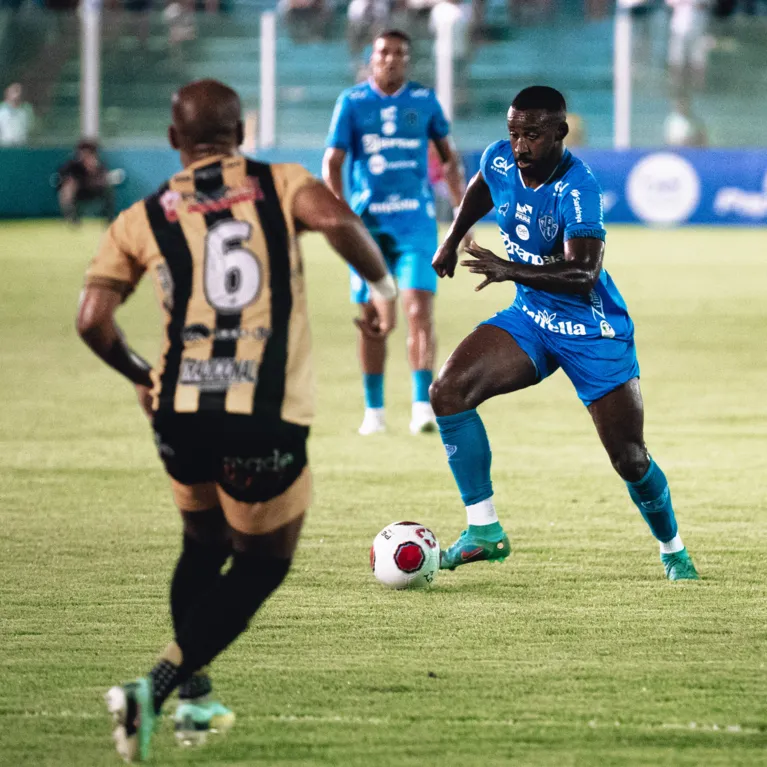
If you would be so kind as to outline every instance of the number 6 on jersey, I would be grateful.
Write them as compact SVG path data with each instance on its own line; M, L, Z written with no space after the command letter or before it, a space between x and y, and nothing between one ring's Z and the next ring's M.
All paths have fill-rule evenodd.
M236 314L258 297L261 285L261 265L254 253L242 246L242 242L250 239L252 228L248 222L237 220L226 220L214 224L207 233L205 243L204 283L206 299L221 314Z

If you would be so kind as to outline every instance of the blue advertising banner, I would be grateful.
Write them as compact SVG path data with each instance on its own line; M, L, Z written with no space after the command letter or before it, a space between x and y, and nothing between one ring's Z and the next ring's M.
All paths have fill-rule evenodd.
M609 223L637 223L666 226L691 224L752 226L767 224L767 150L704 149L644 151L634 150L621 152L580 148L574 152L589 164L603 189L606 218ZM0 218L58 216L57 192L50 181L56 170L72 153L66 149L0 149ZM122 149L103 151L103 157L108 167L125 169L125 181L116 189L118 208L122 209L158 188L167 177L180 169L177 153L169 149ZM275 162L299 162L319 176L323 150L278 150L258 155L258 159ZM473 175L478 168L481 151L464 154L467 176Z
M640 223L665 226L689 224L750 226L767 224L767 150L690 149L650 151L644 150L614 151L579 149L573 153L588 163L603 189L606 220L611 223ZM470 153L465 156L467 177L472 175L478 170L481 153Z

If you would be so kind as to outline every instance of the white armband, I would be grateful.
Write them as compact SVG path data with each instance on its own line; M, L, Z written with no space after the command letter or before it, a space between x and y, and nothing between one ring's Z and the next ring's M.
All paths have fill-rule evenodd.
M383 278L375 282L367 282L372 293L376 295L376 297L386 300L391 300L397 298L397 288L396 283L391 273L387 273Z

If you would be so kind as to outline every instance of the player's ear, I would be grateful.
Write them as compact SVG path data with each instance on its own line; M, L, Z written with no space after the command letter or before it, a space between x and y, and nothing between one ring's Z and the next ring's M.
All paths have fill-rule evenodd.
M569 133L569 126L567 122L563 120L560 124L557 130L557 140L560 141L564 140Z
M177 133L174 125L170 125L168 129L168 137L170 145L174 150L180 149Z
M242 121L238 120L236 127L236 144L239 148L244 142L244 129Z

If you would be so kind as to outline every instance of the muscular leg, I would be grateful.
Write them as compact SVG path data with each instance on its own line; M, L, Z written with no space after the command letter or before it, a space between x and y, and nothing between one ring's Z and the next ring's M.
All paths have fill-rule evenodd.
M151 671L155 706L157 712L173 689L190 677L194 672L208 664L246 630L251 619L261 605L282 582L289 569L303 522L303 514L276 530L265 535L250 535L231 529L232 565L226 573L218 578L213 587L199 597L189 608L164 659Z
M655 538L660 542L661 557L670 579L693 579L697 576L679 535L667 480L663 472L648 454L644 441L643 428L644 417L642 397L638 379L634 378L593 403L588 408L600 438L616 471L626 483L631 499L637 506Z
M492 501L491 452L484 426L475 408L491 397L525 388L536 383L538 378L534 364L509 333L493 325L480 325L458 346L440 372L430 391L431 399L450 466L467 512L469 539L461 539L443 554L443 566L452 568L463 562L478 559L502 558L508 555L508 542L501 527ZM495 542L501 548L500 552L488 549L479 554L483 542Z
M436 338L434 330L433 313L434 294L425 290L407 289L402 291L402 303L408 326L407 347L408 358L412 373L412 409L411 432L434 431L434 418L429 401L429 388L433 379L433 370L436 351Z
M360 434L368 434L383 430L384 426L383 414L384 402L384 374L386 355L386 338L370 338L360 331L358 345L359 357L362 369L365 400L366 415L360 430ZM360 304L360 316L363 321L370 321L376 316L371 304Z
M217 507L202 511L181 511L183 526L182 550L171 583L170 600L174 631L178 632L192 604L218 581L224 564L231 553L228 527L221 507ZM183 699L198 698L211 693L213 687L210 678L205 671L197 672L179 687L179 697Z

